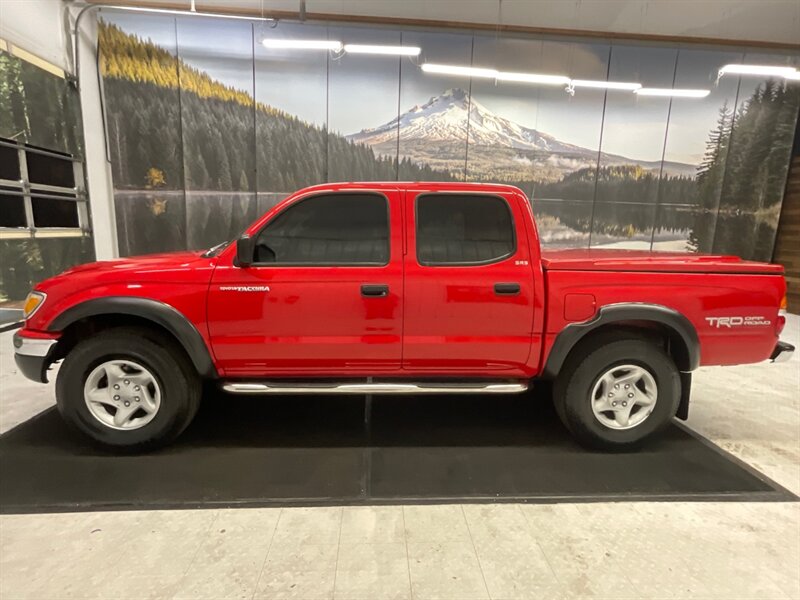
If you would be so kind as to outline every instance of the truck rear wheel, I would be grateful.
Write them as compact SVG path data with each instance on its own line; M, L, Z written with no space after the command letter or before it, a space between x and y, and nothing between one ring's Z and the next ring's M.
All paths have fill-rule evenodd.
M555 407L564 425L582 445L603 450L624 450L635 449L666 426L677 411L680 398L680 379L678 370L671 358L664 350L649 340L632 338L610 341L606 338L599 338L569 357L556 379L553 392Z
M102 445L135 451L147 450L167 443L175 438L188 426L198 409L201 395L201 383L188 359L172 340L147 329L121 328L108 330L77 344L69 353L59 371L56 386L57 407L61 414L70 424Z

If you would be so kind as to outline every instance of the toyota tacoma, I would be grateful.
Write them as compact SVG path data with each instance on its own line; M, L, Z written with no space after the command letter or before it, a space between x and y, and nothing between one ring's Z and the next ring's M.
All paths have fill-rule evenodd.
M153 255L81 265L37 285L25 303L25 325L13 336L18 369L30 379L46 383L49 366L62 360L56 383L57 408L69 423L103 445L139 450L170 442L189 425L199 406L204 381L210 380L233 394L466 394L510 394L523 392L538 381L551 381L554 406L567 429L584 445L604 449L630 449L653 436L675 417L687 419L692 371L702 365L726 365L788 359L794 348L778 339L783 327L786 287L782 267L729 256L591 249L542 251L529 199L516 187L489 183L329 183L300 190L268 211L235 240L209 250Z

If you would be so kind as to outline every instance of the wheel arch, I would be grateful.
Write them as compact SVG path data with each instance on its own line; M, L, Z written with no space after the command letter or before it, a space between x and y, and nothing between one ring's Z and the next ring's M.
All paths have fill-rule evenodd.
M78 333L85 327L90 331L121 326L143 326L159 330L174 339L175 343L183 349L197 371L202 377L217 378L217 372L210 352L202 336L197 329L183 314L173 307L160 301L146 298L121 296L97 298L79 303L61 313L48 325L47 330L55 332ZM66 335L63 341L67 346L58 349L56 358L63 357L72 345L78 341L74 335Z
M585 341L598 335L617 333L621 331L634 331L642 335L657 335L667 340L667 349L681 372L688 372L698 368L700 361L700 345L695 327L685 316L673 309L662 305L642 303L620 303L602 306L593 319L585 322L569 324L559 333L548 355L542 374L542 378L551 379L556 377L572 351L578 347Z

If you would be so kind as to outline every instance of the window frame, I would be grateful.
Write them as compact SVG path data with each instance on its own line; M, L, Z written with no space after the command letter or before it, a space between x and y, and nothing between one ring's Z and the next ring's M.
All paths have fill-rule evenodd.
M86 193L82 159L69 154L45 149L0 137L0 146L17 151L19 166L19 180L0 179L0 193L23 198L26 225L22 227L10 227L0 226L0 239L29 239L83 237L90 234L90 223L88 207L88 197ZM30 182L27 160L27 154L39 154L71 162L75 186L71 188ZM76 203L77 227L37 226L34 219L33 206L33 199L59 200Z
M290 203L270 218L252 237L254 241L254 251L253 262L248 266L257 268L282 267L318 268L333 267L344 268L361 267L384 268L390 264L392 259L392 232L391 203L387 195L379 191L363 190L341 191L328 191L310 194ZM387 260L381 263L373 262L352 262L348 263L328 262L255 262L255 248L262 233L279 217L295 207L310 200L328 196L345 196L343 195L353 196L351 195L374 196L383 199L386 212L387 226Z
M414 234L415 260L419 266L439 268L444 267L457 267L482 266L500 263L514 256L518 250L518 246L516 222L514 211L509 200L500 194L483 192L469 192L447 191L445 192L424 192L417 195L414 200ZM504 205L510 217L512 238L512 248L506 255L482 261L439 262L431 261L421 261L419 254L419 199L431 196L479 196L499 199Z

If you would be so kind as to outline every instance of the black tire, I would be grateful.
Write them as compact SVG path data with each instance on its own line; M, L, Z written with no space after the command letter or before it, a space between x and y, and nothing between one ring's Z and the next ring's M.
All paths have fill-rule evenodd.
M117 328L104 331L77 344L66 357L59 371L56 384L57 407L63 418L76 429L104 446L133 452L146 451L166 444L175 439L189 424L199 408L202 390L201 380L185 353L174 341L159 333L145 328ZM148 369L156 379L161 391L161 402L155 417L148 423L136 429L126 430L115 429L103 423L90 412L84 399L84 385L88 376L96 366L113 359L130 360Z
M672 359L655 341L641 338L610 339L604 336L590 341L570 355L556 378L553 393L554 405L561 420L578 442L589 448L612 451L622 451L638 449L645 441L654 437L669 423L677 411L680 399L681 389L679 372ZM652 413L639 424L629 429L614 429L603 424L592 411L591 397L595 384L602 375L616 365L632 364L646 369L655 380L657 387L657 399Z

